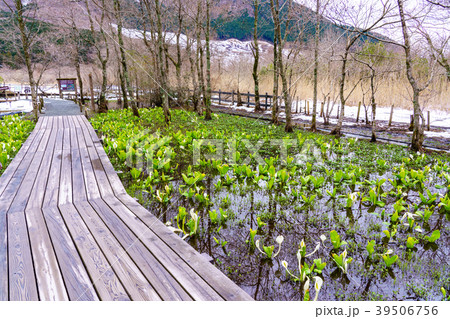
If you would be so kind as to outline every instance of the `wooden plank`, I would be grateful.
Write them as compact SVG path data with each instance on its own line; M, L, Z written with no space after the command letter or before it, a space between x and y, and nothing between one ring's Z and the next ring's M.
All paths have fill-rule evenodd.
M176 279L161 266L157 259L152 255L135 234L131 232L128 228L118 217L102 200L99 196L93 198L92 194L99 194L98 187L95 180L87 183L86 182L89 202L99 216L115 235L118 240L138 266L151 284L163 300L191 300L190 296L186 293ZM95 178L88 151L81 128L77 128L77 133L81 158L83 173L85 180ZM94 189L89 188L94 187Z
M95 237L99 245L118 276L121 280L130 297L134 300L161 300L161 299L142 273L120 244L88 203L86 194L76 133L72 117L70 120L72 145L71 149L72 159L72 167L74 204L88 227Z
M35 137L29 147L26 154L21 158L15 158L11 164L10 167L14 174L10 177L6 187L4 189L0 198L0 300L9 300L8 256L8 248L7 213L16 193L31 162L33 153L37 148L40 141L43 137L43 131L38 131Z
M51 133L51 129L46 129L37 149L33 154L29 156L32 160L7 213L8 221L8 237L9 279L9 299L22 301L25 300L38 300L38 294L35 274L28 233L28 229L25 217L25 209L37 174Z
M104 200L118 216L120 220L111 221L108 224L120 225L122 223L121 229L128 229L138 236L138 238L142 241L155 257L178 281L189 294L196 300L222 300L222 298L200 277L189 267L184 267L181 259L171 249L164 249L164 243L157 237L126 207L115 197L95 148L94 144L89 133L85 126L85 139L99 187L102 196Z
M85 266L92 280L97 292L102 300L130 300L120 281L112 269L106 258L97 244L93 236L78 213L72 201L72 168L70 132L66 116L64 117L63 142L62 164L61 168L60 189L58 203L61 213L78 250Z
M213 265L206 261L199 253L170 230L152 214L150 213L127 194L121 182L100 143L96 143L97 137L92 127L85 118L80 118L80 125L84 126L90 134L94 142L95 148L100 159L109 181L117 198L146 225L151 229L154 234L164 241L165 246L168 251L173 250L185 263L191 267L207 282L226 300L253 300L251 297Z
M40 300L59 301L64 300L68 300L68 297L62 276L56 256L41 209L50 170L52 156L56 141L57 129L51 131L52 132L39 169L39 173L36 177L34 185L29 197L29 201L25 210L34 263L35 270Z
M54 243L54 248L69 297L72 300L98 300L97 294L71 237L57 206L59 190L59 183L61 170L63 134L60 123L57 126L57 136L56 143L52 159L51 167L47 185L42 209L52 242Z

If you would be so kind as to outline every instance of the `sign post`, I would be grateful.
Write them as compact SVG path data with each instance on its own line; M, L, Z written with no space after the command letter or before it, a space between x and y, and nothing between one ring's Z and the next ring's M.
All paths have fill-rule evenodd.
M59 93L61 100L63 97L63 93L66 91L74 91L75 93L75 99L77 102L77 85L76 83L77 79L75 78L61 78L57 79L58 83Z

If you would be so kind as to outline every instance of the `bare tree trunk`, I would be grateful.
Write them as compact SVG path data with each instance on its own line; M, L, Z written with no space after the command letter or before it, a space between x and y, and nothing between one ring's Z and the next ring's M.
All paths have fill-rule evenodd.
M274 53L273 60L274 75L273 84L273 89L272 110L272 123L277 124L279 123L278 118L279 107L278 100L278 87L279 77L278 68L279 70L278 63L278 43L277 38L274 33L274 46L273 51L274 49L273 55Z
M253 69L252 73L254 82L255 100L255 111L263 111L260 104L259 83L258 71L259 63L259 55L258 32L258 26L259 4L259 0L253 0L254 10L254 37L253 50L252 50L254 58Z
M286 120L285 127L285 132L292 132L293 130L292 124L291 107L291 99L289 93L289 89L287 81L286 72L285 68L283 64L283 45L281 33L281 25L279 13L279 0L275 0L275 6L272 0L271 0L272 14L274 22L276 36L278 41L278 65L281 79L282 83L282 88L285 107Z
M30 53L31 48L30 37L28 33L23 14L24 8L21 0L15 0L15 10L11 7L9 7L11 11L14 15L17 22L20 33L23 52L23 56L27 70L31 93L33 109L33 113L36 121L38 118L38 109L39 109L37 97L37 91L36 82L34 78L33 69Z
M94 39L94 45L96 49L98 58L101 66L102 74L102 82L100 94L99 98L99 102L98 113L106 113L108 109L106 97L107 81L107 69L106 69L109 58L109 48L107 39L103 28L106 8L105 4L105 0L101 0L101 19L98 24L100 27L100 34L105 46L106 53L104 57L98 43ZM96 34L95 30L94 23L90 9L87 0L85 0L86 9L88 14L92 34Z
M339 118L337 123L335 127L330 133L334 135L340 136L344 118L345 105L346 101L345 93L344 88L345 90L345 84L347 69L346 69L348 58L349 51L352 45L356 41L356 37L354 41L348 39L347 44L343 57L341 68L341 75L339 81L339 85L340 107Z
M203 52L201 37L201 13L202 7L201 0L198 0L197 6L196 23L196 61L197 71L199 83L199 89L198 94L200 103L199 106L199 114L202 114L203 110L202 109L205 104L205 100L206 94L204 77Z
M404 12L404 5L403 0L397 0L399 10L399 14L401 22L402 30L404 40L404 44L406 67L406 71L407 77L413 91L413 101L414 115L413 126L414 124L411 146L412 151L421 151L423 150L422 146L424 138L423 126L420 124L420 120L421 112L419 100L420 92L417 82L412 72L412 61L411 50L410 37L407 28L406 24L406 20Z
M205 109L206 107L205 120L212 120L211 111L211 65L210 42L210 0L206 0L206 14L207 18L206 25L205 39L206 45L206 86L207 84L206 92Z
M317 130L316 125L317 102L317 89L318 83L319 51L319 44L320 22L320 0L316 0L316 24L314 44L314 68L313 91L313 105L312 116L311 131L315 132Z
M80 92L81 104L83 105L85 104L84 91L83 82L81 74L80 52L79 41L79 39L80 35L72 16L72 42L73 40L75 46L74 59L74 63L76 71Z
M127 87L123 95L123 102L124 108L128 108L128 100L127 91L131 100L130 101L132 111L135 116L139 117L139 112L137 108L136 103L133 99L133 90L131 86L129 77L128 68L124 46L122 31L123 26L122 21L122 17L120 0L114 0L114 5L116 16L117 27L118 35L117 33L119 46L120 55L122 70L121 82L125 82L123 86Z
M199 94L199 89L196 74L196 66L193 56L192 58L192 53L189 48L188 56L189 54L189 59L191 75L193 89L192 100L195 112L197 112L200 116L201 112L201 108L199 105L200 101Z
M375 91L375 86L374 81L375 75L375 71L376 70L372 69L371 78L370 77L371 83L371 96L372 116L372 127L371 142L376 142L376 110Z
M162 99L162 104L164 112L165 122L169 124L171 117L169 106L169 98L167 88L168 90L167 83L167 71L164 64L164 51L163 34L161 16L161 4L159 0L155 0L155 11L157 18L157 26L158 48L158 61L160 73L160 81L161 79L160 88L160 92Z

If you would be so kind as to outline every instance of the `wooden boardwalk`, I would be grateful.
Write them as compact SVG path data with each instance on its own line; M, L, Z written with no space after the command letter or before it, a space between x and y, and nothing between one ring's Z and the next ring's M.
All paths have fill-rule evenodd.
M41 117L34 130L0 179L0 300L252 300L249 296L190 246L173 233L161 222L127 194L92 127L83 116Z

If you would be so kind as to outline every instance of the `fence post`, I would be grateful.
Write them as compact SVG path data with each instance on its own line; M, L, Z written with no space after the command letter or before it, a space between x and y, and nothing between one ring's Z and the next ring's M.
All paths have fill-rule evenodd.
M268 94L266 91L265 98L265 110L267 110L268 104Z
M305 114L309 116L310 110L310 104L308 99L307 104L307 111L306 109L307 114Z
M221 91L219 88L219 94L218 92L219 96L219 99L218 104L221 105Z
M390 127L392 125L392 121L394 108L394 104L392 104L391 107L390 116L388 126Z
M232 105L234 105L235 99L235 92L236 91L232 90Z
M250 93L248 90L247 99L247 104L249 108L250 106Z
M360 112L361 106L361 100L358 105L357 115L356 119L356 123L360 122L359 121Z
M90 72L89 77L89 82L91 98L91 106L92 112L96 113L95 112L95 102L93 84L92 74Z
M427 124L427 130L430 131L430 111L427 111L427 121L428 119Z

